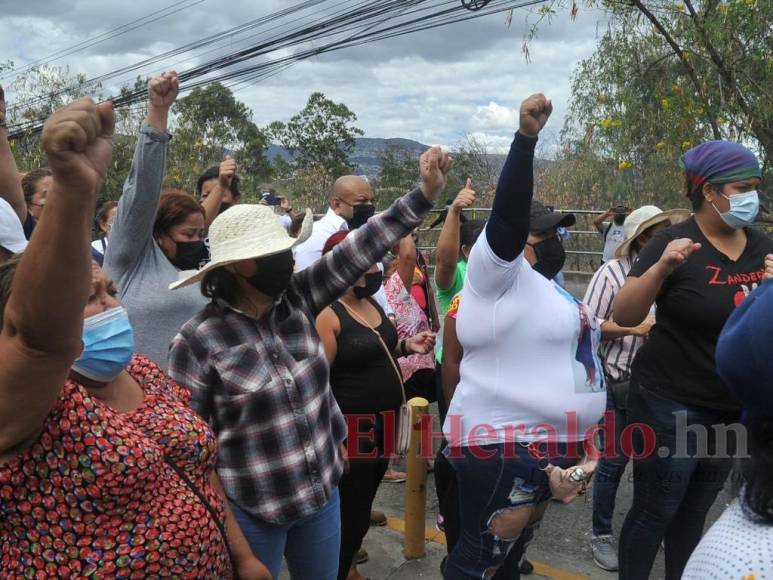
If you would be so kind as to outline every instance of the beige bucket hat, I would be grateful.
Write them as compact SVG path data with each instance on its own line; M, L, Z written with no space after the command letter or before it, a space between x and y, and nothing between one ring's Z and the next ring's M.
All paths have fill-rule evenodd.
M630 248L633 241L646 230L651 227L665 221L670 221L671 225L690 219L691 213L688 209L676 209L664 211L653 205L649 205L638 208L629 214L624 223L624 229L625 239L617 249L615 255L618 259L630 255Z
M220 267L244 260L260 258L284 252L307 240L311 234L313 225L313 217L311 211L307 209L299 237L295 238L289 236L273 210L269 206L253 204L238 204L220 214L212 223L209 230L209 239L211 259L205 266L198 270L181 272L179 280L169 285L169 289L178 289L200 281L208 273Z

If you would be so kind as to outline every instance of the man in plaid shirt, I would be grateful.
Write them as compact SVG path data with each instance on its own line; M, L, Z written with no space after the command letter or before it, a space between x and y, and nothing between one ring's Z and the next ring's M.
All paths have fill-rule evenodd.
M403 237L420 224L444 186L452 161L437 147L425 152L420 161L421 185L346 238L334 250L307 269L292 275L288 287L273 300L258 292L268 305L262 312L242 296L229 302L216 298L184 326L171 345L169 375L192 392L191 406L211 423L218 440L218 472L227 496L256 556L278 577L282 554L286 554L294 578L336 578L340 527L337 487L343 468L340 446L346 436L346 425L329 386L329 368L314 322L320 311L338 298ZM261 271L260 263L271 258L247 259ZM293 533L304 526L318 530L310 533ZM211 231L213 263L217 252ZM227 217L233 209L223 213L212 225ZM333 542L322 541L325 533ZM301 545L292 546L295 537Z

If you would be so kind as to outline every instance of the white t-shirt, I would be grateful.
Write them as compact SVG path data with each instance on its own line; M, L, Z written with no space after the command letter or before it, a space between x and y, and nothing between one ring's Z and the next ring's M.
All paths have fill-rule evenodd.
M293 249L295 264L295 271L299 272L309 267L321 258L324 246L330 236L339 231L349 229L345 219L337 215L330 207L325 215L319 220L314 223L312 233L307 240ZM383 286L372 296L388 316L394 313L388 302ZM383 273L383 263L378 263L379 268Z
M307 240L293 249L296 271L302 271L318 261L321 257L323 248L330 236L339 231L348 229L346 221L329 208L324 216L313 224L312 234Z
M605 262L614 258L616 250L625 240L624 225L618 225L613 222L605 224L605 232L604 236L605 242L603 253L603 260Z
M108 238L105 237L92 241L92 248L98 252L104 255L108 244Z
M725 511L709 530L692 554L682 576L682 580L744 579L773 580L773 526L755 522L746 517L740 502L737 498Z
M503 261L495 255L483 232L471 252L457 320L457 332L464 354L460 369L460 380L450 405L444 429L450 444L463 446L534 440L580 441L586 438L586 431L599 421L606 406L604 375L598 353L600 334L598 322L585 306L564 290L535 271L521 254L512 262ZM568 429L567 413L576 414L577 429ZM454 416L461 417L461 432L454 433ZM541 424L551 424L552 434L537 428Z

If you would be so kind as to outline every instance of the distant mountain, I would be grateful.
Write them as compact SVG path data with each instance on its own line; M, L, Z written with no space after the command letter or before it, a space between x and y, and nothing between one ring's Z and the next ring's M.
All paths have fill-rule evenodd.
M420 155L428 146L409 139L399 138L363 138L355 138L355 147L349 158L350 162L356 165L356 173L363 175L372 176L378 175L381 168L381 157L387 148L394 147L414 155ZM278 157L289 161L292 157L286 149L276 144L270 144L265 154L270 161Z
M402 138L372 138L363 137L355 139L355 147L349 158L350 162L356 166L355 173L375 178L380 172L381 168L381 157L387 148L393 147L412 156L417 156L424 152L429 146L413 140ZM272 144L267 147L266 155L270 161L278 157L289 161L292 157L288 151L279 145ZM488 155L492 162L494 170L498 173L504 164L506 158L505 154L492 153ZM538 175L553 162L548 160L540 159L535 159L535 173Z

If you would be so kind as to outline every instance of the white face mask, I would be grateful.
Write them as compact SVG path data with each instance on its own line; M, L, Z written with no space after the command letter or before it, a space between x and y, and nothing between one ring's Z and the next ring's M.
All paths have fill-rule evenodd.
M721 193L719 194L730 202L730 209L726 212L720 212L715 205L712 201L712 206L726 224L734 229L739 229L752 225L757 217L759 210L759 198L757 190L727 196Z

